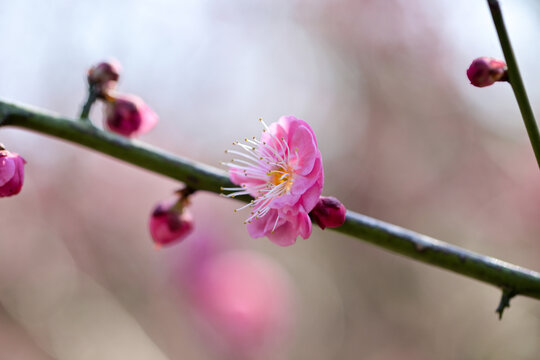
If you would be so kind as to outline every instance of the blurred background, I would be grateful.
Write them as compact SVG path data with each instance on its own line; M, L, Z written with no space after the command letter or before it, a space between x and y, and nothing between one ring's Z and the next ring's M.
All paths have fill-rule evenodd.
M180 155L217 166L232 141L260 134L259 116L269 124L286 113L308 121L317 133L326 174L324 194L339 197L349 209L539 271L540 175L510 86L502 83L481 90L470 85L464 73L475 56L503 57L485 1L363 0L103 1L0 1L0 98L45 108L70 117L76 116L85 97L87 68L112 56L124 65L118 90L139 95L161 116L158 126L141 140ZM25 185L20 196L0 199L0 358L19 359L416 359L538 359L540 348L540 302L516 297L500 322L494 312L501 294L496 288L398 256L351 238L315 228L311 238L284 249L265 239L250 239L242 223L246 214L232 212L240 204L209 194L196 194L193 199L196 231L179 245L155 250L147 229L148 216L156 202L169 197L180 184L77 146L15 128L0 128L0 141L27 160ZM502 1L503 12L534 110L540 115L539 57L540 5L533 0ZM102 107L92 109L91 119L101 127Z

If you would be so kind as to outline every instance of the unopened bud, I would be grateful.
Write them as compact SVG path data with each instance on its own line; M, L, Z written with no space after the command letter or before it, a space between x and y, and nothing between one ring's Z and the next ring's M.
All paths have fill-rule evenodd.
M497 81L507 81L507 66L504 61L488 57L481 57L474 60L467 71L467 75L472 85L479 87L483 87L491 85Z
M172 201L159 203L155 208L150 218L149 227L151 235L156 246L160 247L164 245L170 245L182 241L186 236L190 234L193 229L193 218L189 210L178 202Z
M327 227L331 228L341 226L345 222L346 208L340 201L334 197L320 197L319 201L311 213L313 219L323 230Z
M0 150L0 197L6 197L18 194L21 190L24 180L24 166L26 162L22 157L15 153L12 153L6 150Z
M107 128L111 131L127 137L132 137L144 134L154 127L158 120L157 114L138 96L125 94L123 95L117 95L109 98L105 104L105 123Z
M121 69L121 65L118 61L113 59L113 60L106 61L99 63L88 70L88 81L89 85L93 88L96 93L98 97L104 98L108 95L110 91L114 89L119 78Z

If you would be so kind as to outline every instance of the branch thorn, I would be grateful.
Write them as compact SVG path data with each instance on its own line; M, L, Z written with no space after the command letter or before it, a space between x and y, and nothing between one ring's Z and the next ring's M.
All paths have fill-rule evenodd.
M513 297L517 295L517 292L513 290L507 288L503 288L501 298L498 306L495 312L499 314L499 320L503 319L502 318L503 313L505 309L510 307L510 301Z

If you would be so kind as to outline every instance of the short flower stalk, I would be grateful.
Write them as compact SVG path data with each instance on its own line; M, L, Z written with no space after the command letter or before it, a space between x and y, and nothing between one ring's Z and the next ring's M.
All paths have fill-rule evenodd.
M111 91L115 88L120 76L121 66L119 62L113 59L108 61L101 62L91 67L88 71L87 77L88 87L88 94L87 99L81 111L80 118L82 120L89 121L89 114L92 107L96 100L101 99L105 99Z

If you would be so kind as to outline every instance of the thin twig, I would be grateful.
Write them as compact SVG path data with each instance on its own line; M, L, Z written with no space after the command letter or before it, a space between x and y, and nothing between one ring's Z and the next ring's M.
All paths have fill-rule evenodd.
M89 86L88 91L87 99L81 110L81 112L79 118L82 120L89 121L89 114L92 106L97 99L97 93L95 90L94 86Z
M540 168L540 133L526 92L506 28L498 0L487 0L490 10L497 32L505 58L508 69L508 80L513 90L530 139L531 144L536 157L537 162Z
M15 126L32 130L72 142L112 156L151 171L184 182L189 188L220 193L220 188L233 186L225 172L210 166L179 157L134 140L127 139L99 129L86 122L78 122L39 110L0 101L0 126ZM518 294L540 299L540 273L510 264L494 258L479 254L385 222L356 213L348 210L344 225L333 230L346 234L411 258L473 278L510 291L514 294ZM235 199L250 201L249 196Z

